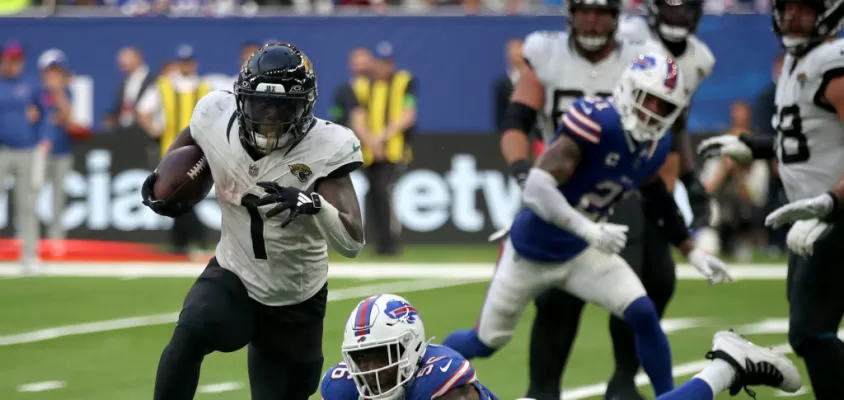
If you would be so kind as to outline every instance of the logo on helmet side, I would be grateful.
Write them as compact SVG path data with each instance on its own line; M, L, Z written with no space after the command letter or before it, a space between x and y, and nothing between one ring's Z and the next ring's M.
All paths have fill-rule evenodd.
M419 313L415 307L405 301L392 300L387 303L384 312L391 320L387 325L392 326L399 323L403 323L414 324L418 318Z

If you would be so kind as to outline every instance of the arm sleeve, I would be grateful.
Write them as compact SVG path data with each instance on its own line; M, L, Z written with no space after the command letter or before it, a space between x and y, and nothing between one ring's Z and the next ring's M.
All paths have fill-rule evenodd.
M526 180L523 195L524 204L531 209L541 218L546 221L570 232L577 234L594 223L574 208L557 188L558 183L554 177L546 171L538 168L532 168Z

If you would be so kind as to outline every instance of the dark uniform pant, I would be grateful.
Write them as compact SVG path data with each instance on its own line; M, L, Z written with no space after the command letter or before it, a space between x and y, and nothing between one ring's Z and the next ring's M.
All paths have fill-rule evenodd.
M536 313L530 338L530 384L527 397L539 400L560 400L562 377L578 328L584 301L557 289L550 289L535 299ZM637 196L630 196L617 206L610 222L629 225L628 242L621 255L640 278L649 296L653 301L661 317L674 293L676 282L676 270L670 251L670 245L651 224L646 222L641 209L641 199ZM634 377L639 367L633 332L622 319L610 316L610 328L616 365L615 371L610 381L606 397L626 400L639 398L635 391Z
M364 169L366 175L369 182L369 188L366 198L366 231L369 236L367 242L374 243L378 254L394 255L399 252L400 245L401 225L394 212L393 191L395 184L404 169L404 164L382 162L384 163L374 163Z
M323 366L322 340L327 298L327 284L314 296L302 303L286 306L268 306L251 299L237 275L219 266L214 257L188 292L172 338L162 354L157 371L154 395L155 400L176 400L193 399L197 388L201 366L204 356L214 351L233 352L248 345L248 368L252 400L305 400L317 390Z
M844 312L844 245L844 222L839 222L815 244L813 255L809 257L798 256L790 254L788 267L787 286L787 294L789 302L789 341L798 356L803 358L807 368L815 398L819 400L844 399L844 344L836 337Z

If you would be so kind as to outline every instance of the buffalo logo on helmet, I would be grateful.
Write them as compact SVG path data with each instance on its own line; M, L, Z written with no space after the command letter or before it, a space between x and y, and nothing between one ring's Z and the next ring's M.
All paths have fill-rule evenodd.
M390 300L386 305L384 312L391 320L387 325L392 326L398 323L406 323L411 324L415 323L418 318L419 314L417 309L406 301Z
M304 164L299 163L295 164L289 165L290 172L299 180L302 182L306 182L312 175L312 171L310 167Z

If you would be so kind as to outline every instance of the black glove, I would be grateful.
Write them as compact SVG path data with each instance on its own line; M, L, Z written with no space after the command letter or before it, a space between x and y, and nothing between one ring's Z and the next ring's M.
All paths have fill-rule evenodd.
M690 228L693 229L709 225L711 214L709 196L695 172L690 172L680 176L680 179L686 189L690 206L693 216Z
M286 219L281 224L282 228L287 227L299 214L313 215L318 213L321 209L321 197L316 193L303 191L297 188L281 186L275 182L267 181L256 183L268 194L258 200L257 205L259 206L271 204L278 204L265 214L267 218L271 218L286 210L291 210Z
M528 174L532 166L531 162L526 159L522 159L514 162L508 168L511 175L515 177L520 187L523 189Z
M174 201L156 200L154 194L154 186L157 176L155 172L154 172L147 177L142 186L142 192L143 204L151 209L157 214L173 218L177 217L184 214L189 211L191 207Z

